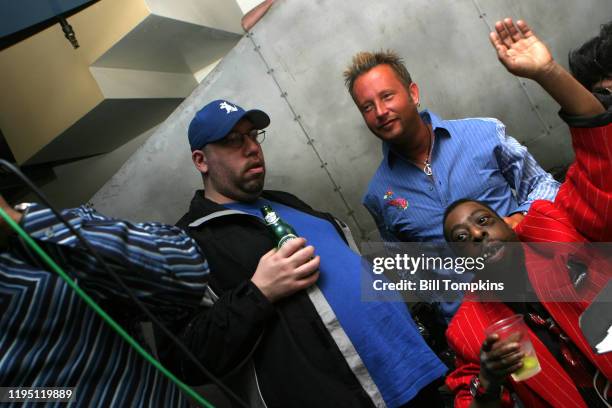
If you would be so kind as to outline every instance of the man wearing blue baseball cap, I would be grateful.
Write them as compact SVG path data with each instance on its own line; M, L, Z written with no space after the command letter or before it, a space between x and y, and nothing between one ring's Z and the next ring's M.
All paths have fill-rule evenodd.
M418 333L405 305L400 302L361 302L360 277L362 262L348 228L330 214L318 212L290 193L264 190L265 164L261 143L270 120L267 114L259 110L246 111L230 101L216 100L203 107L192 120L188 132L194 165L203 177L204 190L196 191L188 212L178 222L198 243L206 254L210 269L208 285L212 302L187 323L181 337L203 363L214 373L226 379L229 386L255 407L323 407L436 406L431 384L442 376L446 369ZM282 219L291 224L302 238L292 240L277 251L274 238L263 222L260 207L270 205ZM207 381L180 360L181 371L186 380L193 383ZM257 267L260 262L271 262L282 266L275 270Z
M194 164L203 176L205 196L218 204L234 201L251 201L257 198L263 187L265 172L263 153L260 146L265 136L264 129L269 125L270 120L267 114L259 110L246 111L239 106L223 100L217 100L208 104L197 113L190 124L188 134Z

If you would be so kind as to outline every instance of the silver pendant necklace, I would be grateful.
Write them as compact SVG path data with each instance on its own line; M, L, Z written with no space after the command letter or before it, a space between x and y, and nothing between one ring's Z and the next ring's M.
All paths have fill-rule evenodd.
M427 128L429 133L430 139L430 144L428 154L426 159L424 162L424 166L423 170L424 172L427 176L431 176L433 175L433 171L432 169L430 160L432 151L433 143L433 136L431 128L430 128L428 124Z
M431 169L431 164L429 163L429 159L425 161L425 165L423 170L426 175L428 176L432 176L433 174L432 167Z

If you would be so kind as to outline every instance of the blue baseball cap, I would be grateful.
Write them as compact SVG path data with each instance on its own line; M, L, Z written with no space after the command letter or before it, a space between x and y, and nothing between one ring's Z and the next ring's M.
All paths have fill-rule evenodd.
M200 149L210 143L223 139L242 118L246 118L252 122L256 129L264 129L270 124L270 118L266 113L260 110L252 110L246 111L241 107L226 100L216 100L209 103L196 113L189 126L188 131L188 138L192 151Z

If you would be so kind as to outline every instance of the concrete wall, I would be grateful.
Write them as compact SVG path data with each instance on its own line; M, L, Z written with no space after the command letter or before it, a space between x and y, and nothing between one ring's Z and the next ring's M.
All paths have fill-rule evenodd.
M556 58L565 64L568 50L596 34L600 24L612 18L612 3L608 0L558 0L553 3L547 0L429 1L422 0L402 1L299 1L279 0L254 29L251 36L245 36L213 71L92 199L98 209L109 214L136 220L176 221L186 209L193 190L201 186L201 179L192 166L186 136L186 129L195 112L212 99L227 98L247 108L261 108L270 114L272 121L264 146L268 169L267 187L293 192L315 207L331 212L348 222L356 234L364 238L376 236L374 224L360 203L362 194L381 157L380 144L368 131L344 87L341 74L353 54L360 50L395 49L404 57L414 79L421 88L424 106L447 118L474 116L497 117L506 123L510 134L525 143L546 168L569 162L572 157L567 130L557 116L557 106L533 84L514 78L499 65L487 37L495 20L508 16L525 19L552 49Z

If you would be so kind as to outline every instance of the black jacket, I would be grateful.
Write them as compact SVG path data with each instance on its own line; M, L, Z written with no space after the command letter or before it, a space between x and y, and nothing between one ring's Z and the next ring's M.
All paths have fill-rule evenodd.
M188 346L208 369L225 380L231 388L257 406L256 397L263 397L266 407L374 407L373 399L363 390L364 377L358 379L344 357L350 353L337 344L343 344L342 330L339 324L340 338L331 336L329 322L325 323L307 291L301 291L272 305L250 281L261 257L275 246L275 238L259 218L228 209L204 198L204 191L198 190L192 200L189 211L177 224L184 229L197 241L209 263L211 274L208 282L211 292L205 297L207 305L188 324L181 336ZM329 214L317 212L291 194L275 191L264 191L262 197L291 207L329 221L347 242L343 226ZM187 363L181 363L181 369L184 379L191 383L201 383L207 381ZM366 381L366 387L372 386Z

